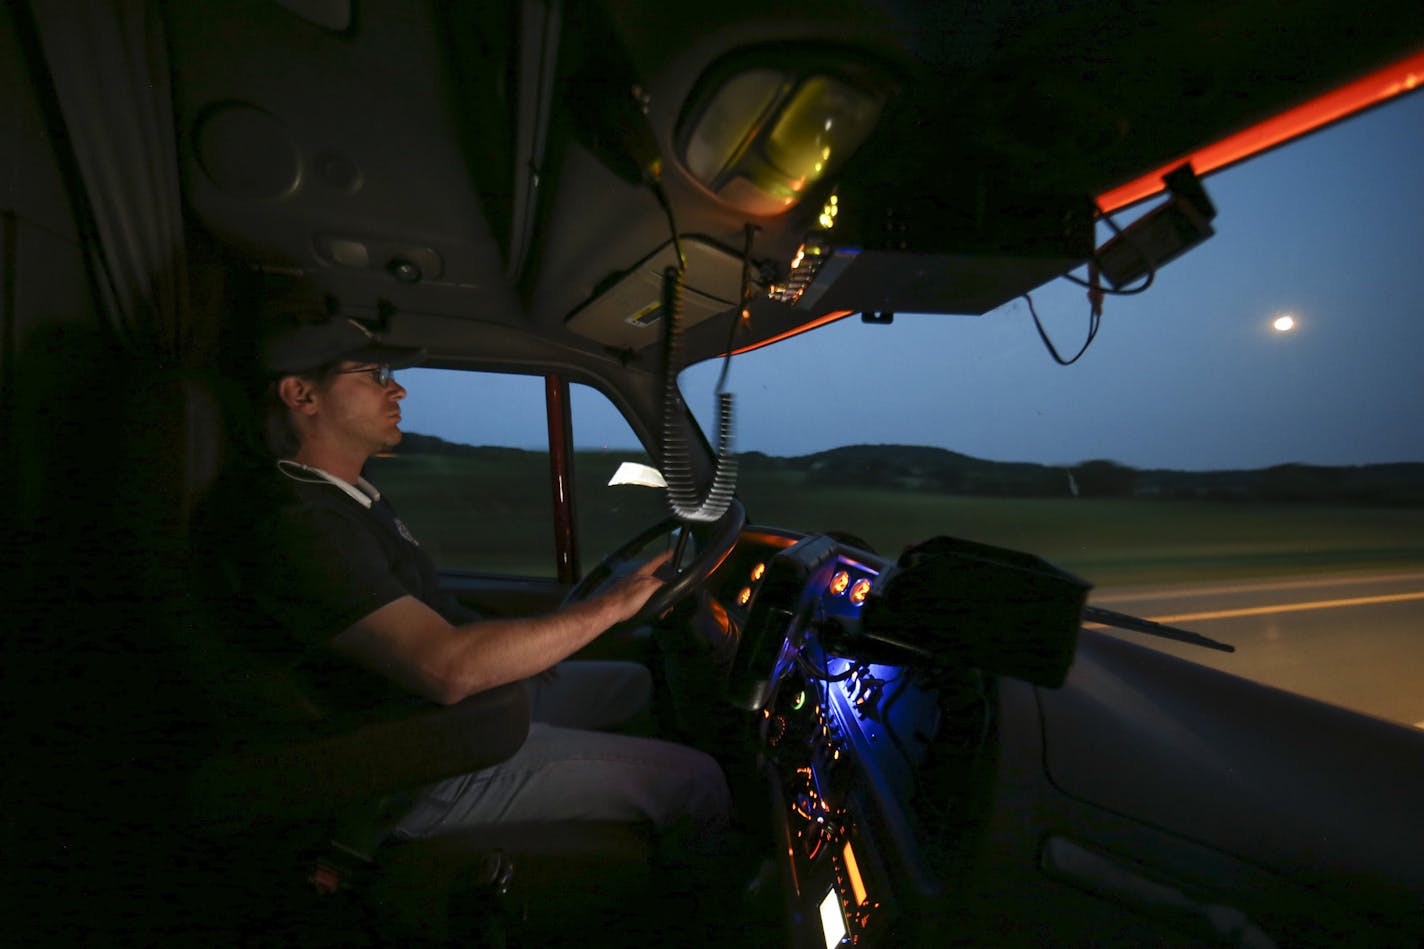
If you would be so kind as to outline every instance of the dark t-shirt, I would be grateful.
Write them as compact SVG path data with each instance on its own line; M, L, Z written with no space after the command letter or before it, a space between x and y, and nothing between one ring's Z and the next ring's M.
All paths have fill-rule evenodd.
M412 697L393 683L333 653L329 641L364 616L406 595L415 596L454 624L479 618L441 590L435 565L384 498L372 498L368 508L338 486L297 469L292 476L273 473L282 482L273 486L277 510L247 527L249 543L235 553L238 594L253 614L245 649L267 665L302 677L324 713L361 712L396 701L409 701Z

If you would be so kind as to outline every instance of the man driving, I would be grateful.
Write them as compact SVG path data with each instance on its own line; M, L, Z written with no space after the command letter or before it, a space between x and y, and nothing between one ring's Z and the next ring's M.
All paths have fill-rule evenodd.
M267 438L286 499L271 529L266 555L249 559L252 602L300 651L302 673L331 707L355 709L404 696L446 705L497 686L529 679L533 723L523 748L500 765L428 786L394 829L396 836L421 837L466 825L500 822L590 820L644 823L702 848L723 833L729 821L730 797L725 778L713 758L689 747L650 738L594 731L626 722L646 703L650 689L647 669L631 663L560 663L616 624L632 618L663 582L653 573L667 558L657 557L602 591L546 615L526 618L481 618L440 589L434 564L379 491L360 475L368 458L400 442L400 403L407 393L391 372L419 361L422 351L383 345L357 322L338 317L320 322L293 322L263 344L262 361L269 380Z

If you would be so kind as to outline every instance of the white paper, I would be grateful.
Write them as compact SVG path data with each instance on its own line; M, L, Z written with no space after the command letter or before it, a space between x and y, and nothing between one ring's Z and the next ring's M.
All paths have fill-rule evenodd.
M627 484L658 488L667 488L666 481L657 469L650 466L632 462L622 462L608 483L609 486Z

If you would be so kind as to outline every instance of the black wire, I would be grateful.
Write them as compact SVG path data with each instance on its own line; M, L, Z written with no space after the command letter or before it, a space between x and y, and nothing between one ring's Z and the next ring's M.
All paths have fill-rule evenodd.
M798 650L796 654L796 662L803 672L811 679L826 682L839 682L850 678L854 673L857 667L855 663L851 663L845 672L838 674L830 673L828 667L818 668L814 667L808 658L803 654L803 650Z
M1062 366L1069 366L1076 362L1086 351L1094 340L1099 328L1101 320L1100 313L1095 310L1090 312L1090 325L1087 337L1079 351L1070 359L1065 360L1060 354L1048 336L1037 313L1030 295L1026 292L1023 296L1027 303L1038 333L1054 360Z
M1143 283L1139 286L1126 289L1112 289L1099 286L1068 273L1063 275L1064 278L1080 286L1103 294L1117 296L1130 296L1142 293L1151 287L1155 279L1156 267L1151 258L1133 236L1119 227L1110 215L1094 202L1094 206L1098 217L1108 225L1116 237L1121 237L1134 247L1141 256L1147 268ZM1093 257L1094 263L1099 263L1095 251Z
M656 177L648 176L646 180L663 210L665 214L670 231L673 245L678 261L678 268L680 272L685 272L687 268L686 259L681 246L679 234L671 204L660 182Z
M733 320L728 344L715 393L719 396L724 391L729 371L732 345L741 311L745 304L747 293L748 271L754 225L747 224L743 258L742 292L737 314ZM679 276L686 273L687 263L682 247L673 209L659 178L650 175L645 180L653 192L665 214L673 246L677 259ZM671 316L665 313L663 318L667 319ZM665 371L671 372L670 364Z
M736 312L731 322L721 370L715 393L719 395L724 391L729 372L733 347L735 343L736 334L750 295L750 271L753 240L757 226L747 222L744 226L744 240L739 301Z
M1150 268L1145 276L1145 282L1140 286L1127 289L1116 289L1094 285L1090 282L1071 274L1062 274L1063 278L1082 287L1112 296L1130 296L1142 293L1152 286L1155 276L1155 269Z
M902 758L908 766L913 768L916 762L895 726L890 714L891 707L909 690L911 671L908 667L899 667L899 674L896 678L894 688L880 705L883 729Z
M1064 279L1087 289L1095 295L1129 296L1143 293L1152 286L1155 280L1156 268L1151 258L1132 235L1117 225L1113 218L1095 203L1095 208L1099 217L1108 224L1115 236L1125 240L1138 251L1147 268L1142 285L1126 289L1112 289L1101 286L1096 280L1085 280L1070 273L1063 274ZM1072 358L1065 360L1049 338L1037 313L1030 294L1023 294L1039 335L1054 360L1065 367L1078 361L1094 341L1101 323L1100 296L1094 296L1090 314L1089 332L1082 346ZM1092 260L1094 267L1100 270L1100 263L1095 252Z

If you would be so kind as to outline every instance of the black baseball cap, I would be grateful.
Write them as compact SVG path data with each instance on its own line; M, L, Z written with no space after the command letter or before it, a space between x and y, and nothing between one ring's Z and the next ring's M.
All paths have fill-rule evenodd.
M371 331L354 319L336 316L324 320L290 325L268 336L262 343L261 352L262 365L268 372L279 375L301 374L335 362L350 361L386 364L393 369L408 368L424 360L426 352L423 348L394 346L384 343Z

